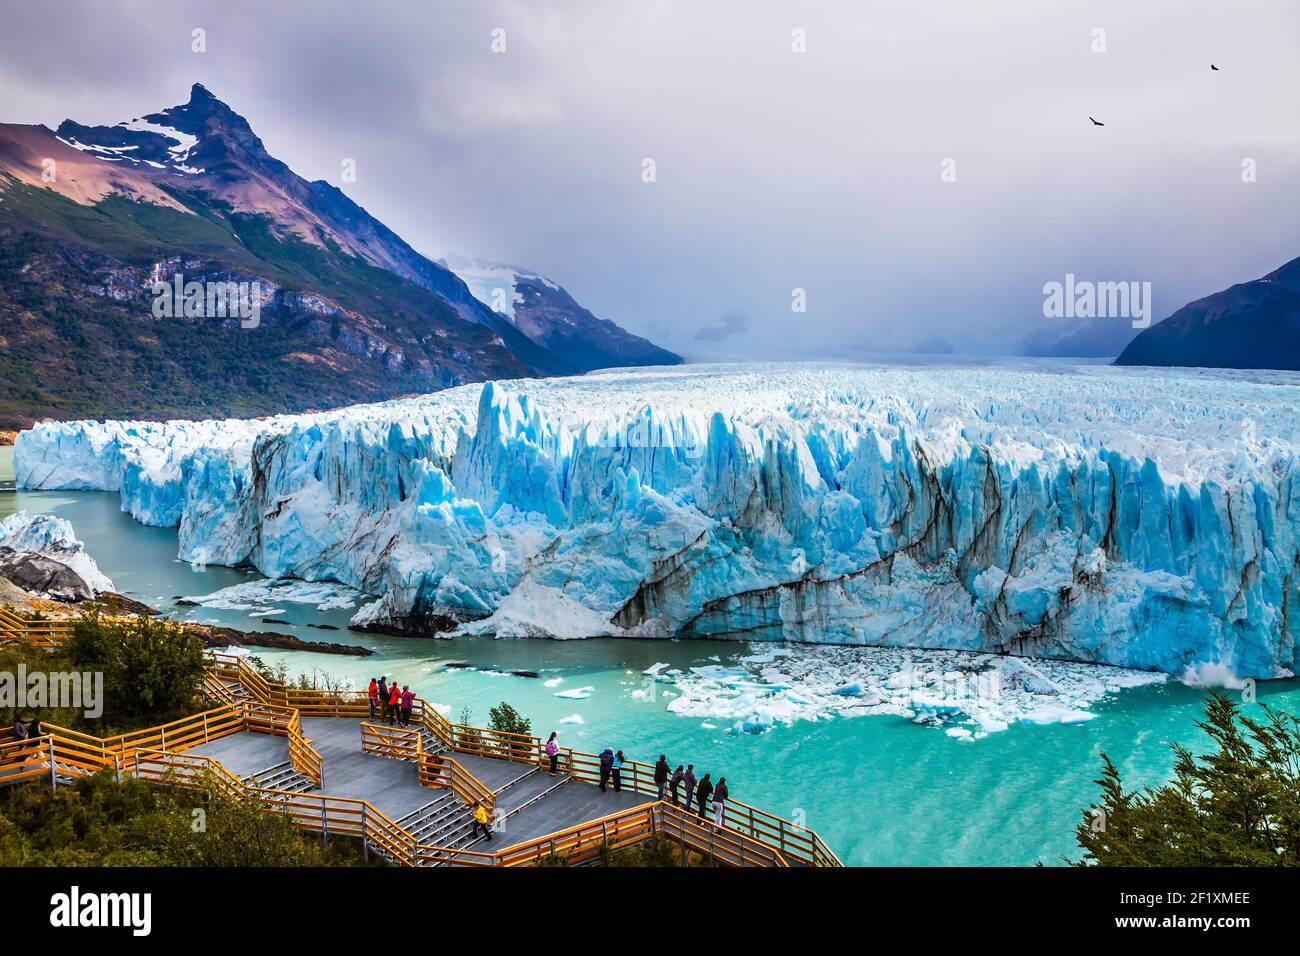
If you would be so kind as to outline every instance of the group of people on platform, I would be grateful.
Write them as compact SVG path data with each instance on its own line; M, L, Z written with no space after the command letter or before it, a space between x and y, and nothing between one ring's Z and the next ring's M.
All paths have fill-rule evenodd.
M654 767L654 780L659 800L668 802L689 812L694 808L698 817L705 820L711 800L714 826L723 827L726 803L729 793L725 777L720 777L715 785L708 772L697 780L693 764L679 765L672 771L666 755L661 754ZM610 785L616 793L622 790L622 774L626 761L623 752L607 747L600 755L600 790L605 793Z
M695 811L699 818L705 819L711 806L714 825L723 826L726 803L729 793L725 777L720 777L715 784L707 772L697 780L693 764L679 765L672 771L665 755L661 754L654 767L654 778L659 800L668 800L673 806ZM415 696L408 685L389 684L386 675L370 679L368 690L369 714L372 721L378 716L390 725L409 727ZM627 762L622 750L607 747L599 754L599 784L601 792L622 792L622 770ZM557 775L560 750L556 732L552 732L542 748L551 776ZM485 808L480 806L474 813L474 831L476 836L480 828L490 840L491 833Z
M381 675L378 679L372 677L368 687L369 716L372 721L379 715L387 724L406 727L410 725L410 719L416 694L406 685L398 685L396 681L389 685L386 676Z

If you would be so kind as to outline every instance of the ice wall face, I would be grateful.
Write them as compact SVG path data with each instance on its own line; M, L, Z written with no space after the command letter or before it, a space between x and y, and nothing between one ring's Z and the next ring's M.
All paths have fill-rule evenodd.
M124 509L150 524L179 524L181 557L228 564L251 562L267 575L337 580L382 598L357 614L359 623L541 636L717 636L982 650L1109 663L1178 673L1210 663L1242 676L1283 677L1296 669L1300 503L1294 418L1300 375L1080 369L1049 370L771 366L662 369L458 388L421 398L258 422L46 425L20 435L14 466L24 487L84 487L95 479L122 492Z

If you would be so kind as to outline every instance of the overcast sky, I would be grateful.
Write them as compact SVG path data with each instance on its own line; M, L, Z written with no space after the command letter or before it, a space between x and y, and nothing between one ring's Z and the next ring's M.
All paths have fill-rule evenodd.
M594 312L678 348L761 356L865 346L903 347L937 334L964 351L1004 352L1044 324L1042 285L1071 272L1084 279L1151 281L1157 319L1193 298L1269 271L1300 253L1300 3L1282 2L805 2L749 0L519 0L333 0L302 4L65 0L56 7L28 2L6 8L0 43L0 121L114 123L185 101L192 82L201 82L248 119L269 150L305 177L339 182L342 159L356 158L358 178L344 190L427 255L455 252L513 262L555 278ZM191 52L191 30L206 29L207 53ZM1244 158L1257 161L1257 183L1241 182ZM795 288L806 290L807 313L790 311ZM641 181L645 158L655 159L657 182ZM940 178L947 158L955 159L956 183ZM505 53L491 50L497 28L505 30ZM807 52L794 52L794 30L804 30ZM1105 52L1093 52L1095 29L1105 30Z

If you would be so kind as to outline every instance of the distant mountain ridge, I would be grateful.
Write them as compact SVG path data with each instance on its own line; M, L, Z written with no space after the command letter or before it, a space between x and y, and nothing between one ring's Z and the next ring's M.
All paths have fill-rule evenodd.
M582 371L613 367L681 364L681 357L625 330L611 321L600 319L576 302L562 286L546 277L513 265L451 254L439 261L466 283L475 297L498 314L508 317L512 324L535 343L565 357Z
M1259 279L1239 284L1189 303L1134 338L1115 361L1117 365L1188 366L1247 369L1300 370L1300 256Z
M489 378L573 373L590 367L591 354L576 340L577 361L545 346L479 300L453 272L425 257L331 183L305 180L268 152L247 121L198 83L185 104L111 126L87 126L68 119L56 129L0 123L0 345L0 414L0 427L28 424L35 417L258 414L385 398ZM152 282L179 272L196 281L259 281L266 290L262 326L232 335L228 323L152 319L148 311Z

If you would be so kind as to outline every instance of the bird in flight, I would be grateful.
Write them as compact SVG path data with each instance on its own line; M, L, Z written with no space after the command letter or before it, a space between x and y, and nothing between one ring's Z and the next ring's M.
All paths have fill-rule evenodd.
M1096 120L1096 119L1089 116L1090 121L1097 126L1104 126L1105 124Z
M1211 63L1210 67L1212 71L1219 71L1219 69L1216 65L1212 64Z

